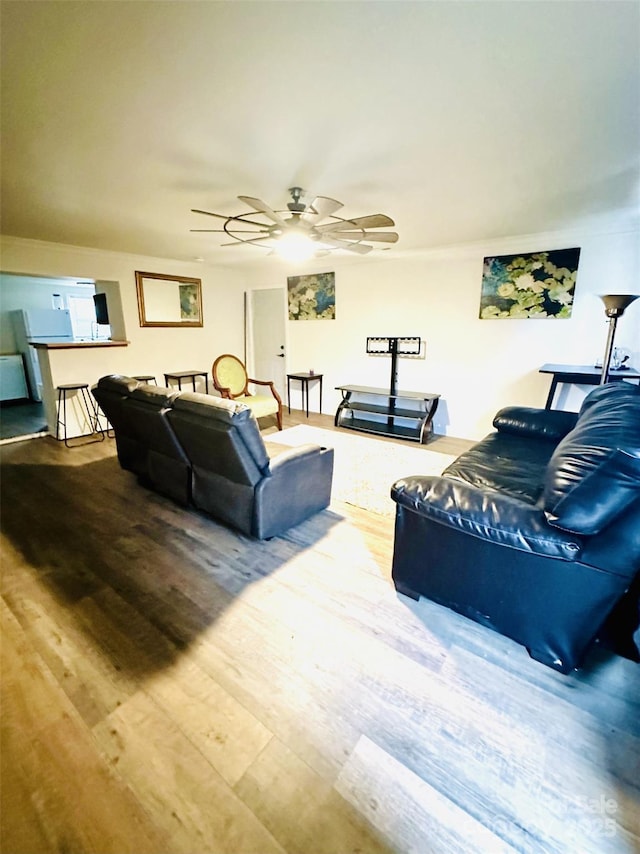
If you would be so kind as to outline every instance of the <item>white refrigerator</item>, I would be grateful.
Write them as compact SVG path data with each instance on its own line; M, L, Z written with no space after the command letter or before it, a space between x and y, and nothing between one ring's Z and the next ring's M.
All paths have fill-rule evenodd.
M73 330L69 310L39 309L32 310L18 310L11 312L17 348L24 356L31 397L38 401L42 400L42 382L37 353L35 349L30 345L32 341L43 342L61 342L73 340Z

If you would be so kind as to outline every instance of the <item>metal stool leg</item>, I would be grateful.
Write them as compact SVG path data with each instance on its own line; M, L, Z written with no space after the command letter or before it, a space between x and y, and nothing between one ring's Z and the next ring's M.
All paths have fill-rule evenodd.
M88 388L81 388L82 395L89 419L89 425L93 427L93 433L101 437L96 441L104 441L105 435L103 430L99 423L99 413L97 408L97 404L93 403L90 398ZM91 423L93 419L93 424Z
M104 441L105 434L99 422L99 413L96 405L93 405L88 394L88 384L71 384L58 387L58 405L56 425L56 440L60 441L61 426L64 430L63 439L64 443L67 448L79 447L81 445ZM78 404L81 412L84 407L89 427L92 432L73 438L82 438L87 435L99 437L88 441L71 444L67 432L67 393L77 392L78 398Z
M66 430L66 392L62 388L58 388L58 405L57 410L56 433L56 440L60 440L59 430L60 432L60 426L64 426L64 440L65 446L68 446ZM60 418L61 407L63 407L63 419Z

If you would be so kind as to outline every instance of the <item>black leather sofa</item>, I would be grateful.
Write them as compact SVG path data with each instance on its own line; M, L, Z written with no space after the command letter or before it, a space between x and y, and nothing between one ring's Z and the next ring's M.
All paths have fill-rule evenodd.
M293 448L264 442L253 414L247 405L209 395L178 391L141 383L130 377L110 375L101 378L92 389L92 393L112 426L121 467L136 474L144 484L184 504L188 504L253 537L267 539L282 533L330 504L334 451L313 444Z
M390 493L397 504L392 575L397 590L417 600L422 595L523 644L533 658L564 673L580 666L587 649L598 635L609 636L610 645L632 649L638 622L638 583L640 579L640 388L629 383L612 383L598 387L586 397L578 414L512 406L501 410L492 422L496 430L453 462L440 476L411 476L395 482Z

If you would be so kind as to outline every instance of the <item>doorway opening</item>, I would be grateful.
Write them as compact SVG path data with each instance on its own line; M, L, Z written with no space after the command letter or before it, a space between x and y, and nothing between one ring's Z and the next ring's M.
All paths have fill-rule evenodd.
M245 338L246 344L246 363L250 370L250 375L258 379L273 381L276 388L282 399L286 400L286 374L287 370L286 343L286 294L284 288L267 288L248 291L245 296L246 300Z
M111 337L111 328L97 322L94 293L107 292L112 313L120 320L122 314L118 282L98 282L91 278L78 279L74 277L46 276L0 271L0 354L8 362L19 364L20 382L0 383L0 444L48 434L49 427L42 403L42 379L36 351L29 343L30 338L41 340L92 340ZM120 325L124 336L123 321Z

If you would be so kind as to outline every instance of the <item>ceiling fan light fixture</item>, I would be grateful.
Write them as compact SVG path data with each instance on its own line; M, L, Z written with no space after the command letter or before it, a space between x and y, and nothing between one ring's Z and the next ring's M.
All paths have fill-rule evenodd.
M301 261L308 260L315 255L317 247L316 243L306 234L295 231L289 231L278 238L274 250L277 255L282 258L289 261Z

